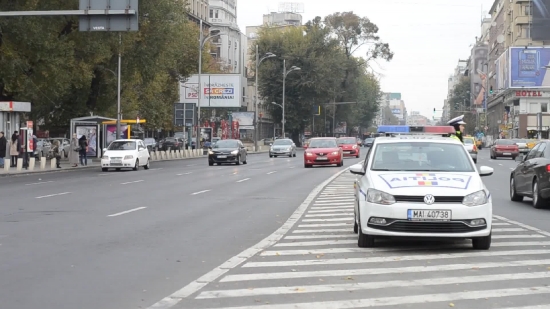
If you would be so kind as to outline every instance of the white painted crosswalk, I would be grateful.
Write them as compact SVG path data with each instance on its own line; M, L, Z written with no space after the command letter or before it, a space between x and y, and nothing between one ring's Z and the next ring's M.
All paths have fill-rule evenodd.
M353 233L353 214L354 208L353 185L354 176L344 173L327 185L288 232L264 250L246 260L235 260L237 267L229 269L219 269L224 274L180 302L175 308L212 309L329 309L362 308L400 308L423 309L454 308L477 309L550 309L550 233L495 215L492 248L487 251L478 251L471 249L471 240L431 242L388 240L377 242L377 247L365 249L357 247L357 235Z

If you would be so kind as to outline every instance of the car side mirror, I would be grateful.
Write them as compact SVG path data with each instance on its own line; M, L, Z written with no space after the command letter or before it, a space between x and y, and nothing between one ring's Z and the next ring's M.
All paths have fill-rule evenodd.
M490 176L494 173L494 169L490 167L486 166L481 166L479 169L479 175L482 177L486 176Z
M515 161L520 162L524 162L526 157L525 155L520 155L516 157L515 160Z
M361 163L356 164L352 165L349 169L352 174L361 175L365 175L365 172L363 170L363 164Z
M107 148L105 148L104 147L103 152L106 152L107 150Z

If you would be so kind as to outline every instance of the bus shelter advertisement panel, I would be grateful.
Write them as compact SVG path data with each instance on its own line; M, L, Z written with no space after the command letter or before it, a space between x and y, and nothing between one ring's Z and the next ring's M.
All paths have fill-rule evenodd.
M198 85L198 75L193 75L185 82L180 84L180 102L187 103L193 103L197 104L200 96L200 107L241 107L242 89L242 78L240 74L201 74L201 86Z
M91 126L76 126L76 131L77 137L80 141L81 136L85 136L88 144L88 149L87 153L86 153L88 157L95 157L97 154L98 143L97 134L97 128L96 124Z
M107 147L113 141L117 139L122 139L126 139L130 138L129 131L129 127L130 126L121 124L121 135L117 138L116 133L116 125L106 125L106 131L105 129L106 138L105 138Z
M550 65L550 48L537 47L529 48L522 47L520 48L510 48L510 88L550 88L550 76L547 69L544 67Z

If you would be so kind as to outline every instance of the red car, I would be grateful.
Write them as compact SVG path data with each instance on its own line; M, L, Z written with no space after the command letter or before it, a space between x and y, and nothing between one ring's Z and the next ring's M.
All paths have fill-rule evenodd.
M304 167L309 168L315 165L335 165L339 167L343 166L343 150L338 146L336 138L326 137L321 138L312 138L307 148L304 153Z
M511 157L514 161L519 154L519 148L517 144L513 140L507 139L497 139L490 149L490 158L495 159L499 157Z
M359 158L360 156L360 148L357 144L357 139L352 137L341 137L337 139L337 143L339 147L343 149L344 158L345 157L354 157Z

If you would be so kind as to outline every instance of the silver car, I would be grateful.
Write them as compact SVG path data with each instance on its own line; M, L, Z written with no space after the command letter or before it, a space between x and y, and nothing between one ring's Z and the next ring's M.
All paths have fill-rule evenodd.
M296 146L294 142L290 139L276 139L271 145L271 147L269 153L269 158L281 156L296 157Z
M477 165L477 157L478 153L477 148L475 145L475 143L474 139L470 138L465 138L463 139L464 143L464 146L472 158L475 164L476 163Z

